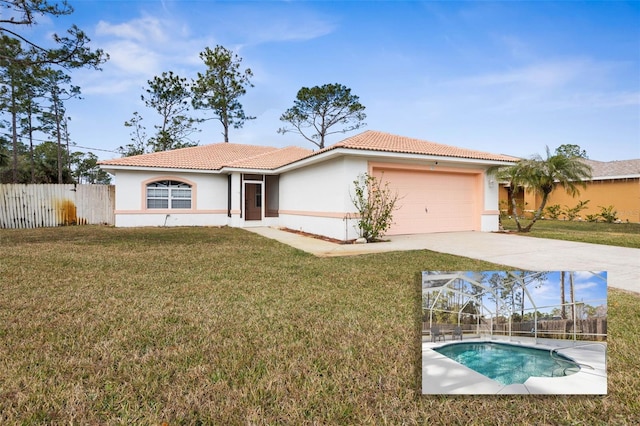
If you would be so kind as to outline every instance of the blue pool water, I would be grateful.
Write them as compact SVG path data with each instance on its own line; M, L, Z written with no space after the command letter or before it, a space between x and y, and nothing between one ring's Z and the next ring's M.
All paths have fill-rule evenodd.
M504 385L524 383L530 377L556 377L570 375L579 371L580 367L575 363L556 353L551 357L549 351L545 350L491 342L476 342L474 343L459 343L447 345L434 350L477 372L490 378Z

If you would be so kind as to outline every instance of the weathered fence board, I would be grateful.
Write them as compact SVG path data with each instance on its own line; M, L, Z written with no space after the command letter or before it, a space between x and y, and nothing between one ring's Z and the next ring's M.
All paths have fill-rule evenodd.
M605 341L607 333L607 318L598 317L596 318L589 318L576 321L576 334L582 340L598 340ZM545 337L561 339L571 339L573 335L573 321L569 320L539 320L537 326L537 333L538 337ZM533 321L525 321L511 323L511 334L516 335L534 336L531 330L536 326ZM502 323L500 324L493 324L493 333L509 335L509 323ZM433 323L432 326L438 326L444 333L450 333L455 325L451 324L439 324ZM464 332L476 332L476 324L460 324ZM486 333L492 332L489 325L480 323L480 330ZM423 321L422 326L423 335L429 332L429 321Z
M574 328L572 320L539 320L537 324L537 333L539 337L553 337L557 338L568 339L572 337ZM603 337L607 334L607 318L600 317L576 320L576 334L582 336L598 336L595 340L607 340ZM530 334L535 325L534 321L526 321L522 322L513 322L511 328L513 334ZM494 325L494 331L508 333L508 324Z
M0 228L30 228L72 225L99 224L114 225L115 189L112 185L36 184L1 184L0 189Z

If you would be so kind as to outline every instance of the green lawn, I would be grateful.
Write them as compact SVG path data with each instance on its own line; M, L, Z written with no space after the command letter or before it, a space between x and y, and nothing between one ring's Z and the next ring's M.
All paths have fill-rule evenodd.
M239 229L222 228L120 229L88 226L29 230L0 230L0 424L376 424L598 425L635 424L640 420L640 370L637 356L640 345L640 296L611 290L609 302L609 395L601 397L548 397L540 396L468 397L421 396L420 291L418 275L421 270L494 270L497 265L423 250L338 258L319 258Z
M640 224L636 223L623 223L617 224L555 220L539 220L533 226L530 232L521 234L525 236L556 239L591 243L636 248L640 248ZM517 230L517 226L514 219L502 219L502 223L505 230ZM522 221L523 227L529 221Z

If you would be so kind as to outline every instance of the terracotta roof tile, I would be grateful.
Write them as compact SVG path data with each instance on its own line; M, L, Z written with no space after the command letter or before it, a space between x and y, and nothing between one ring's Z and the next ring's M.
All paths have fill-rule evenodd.
M283 148L256 155L252 157L237 160L226 165L230 167L256 169L263 169L267 170L274 169L279 167L296 161L308 156L314 152L308 149L292 146Z
M99 162L103 166L118 166L187 169L194 170L219 170L225 167L272 170L308 157L314 156L339 148L425 155L509 162L520 160L510 156L466 149L377 131L366 131L362 133L346 139L322 150L314 152L308 149L293 147L282 148L228 143L220 143L127 157Z
M218 170L227 165L236 161L257 156L278 150L278 148L272 147L227 143L218 143L167 151L159 152L104 161L100 162L101 165L165 168L170 168L204 170Z
M399 153L416 154L462 158L486 160L511 162L521 160L518 158L500 154L495 154L440 144L423 140L395 135L383 132L370 130L351 137L344 140L322 150L318 151L318 153L338 148L346 148L350 149L379 151Z
M584 162L592 167L592 178L603 178L617 176L640 176L640 159L636 159L615 161L604 162L586 159L585 158Z

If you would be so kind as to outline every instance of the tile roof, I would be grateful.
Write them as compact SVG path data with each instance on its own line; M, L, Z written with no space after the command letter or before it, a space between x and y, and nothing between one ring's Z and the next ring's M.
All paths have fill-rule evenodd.
M283 148L271 151L254 156L234 161L227 164L228 167L239 168L258 169L271 170L296 161L308 156L314 152L312 150L293 146Z
M344 148L360 150L383 151L382 152L416 154L473 159L499 161L511 162L521 160L518 158L500 154L496 154L451 146L418 139L400 136L378 131L369 130L346 139L322 150L317 152L319 153L339 148Z
M207 170L219 170L225 167L251 169L273 170L285 165L293 163L304 158L315 156L339 148L397 153L402 153L510 162L520 160L515 157L460 148L417 139L399 136L377 131L366 131L316 152L311 150L292 146L283 148L227 143L220 143L146 154L103 161L98 163L102 166L115 166Z
M584 162L592 167L592 178L599 178L627 176L640 176L640 159L636 159L615 161L604 162L586 159L582 161Z
M165 168L204 170L218 170L231 163L278 151L279 148L229 143L218 143L199 146L127 157L99 162L100 165Z

